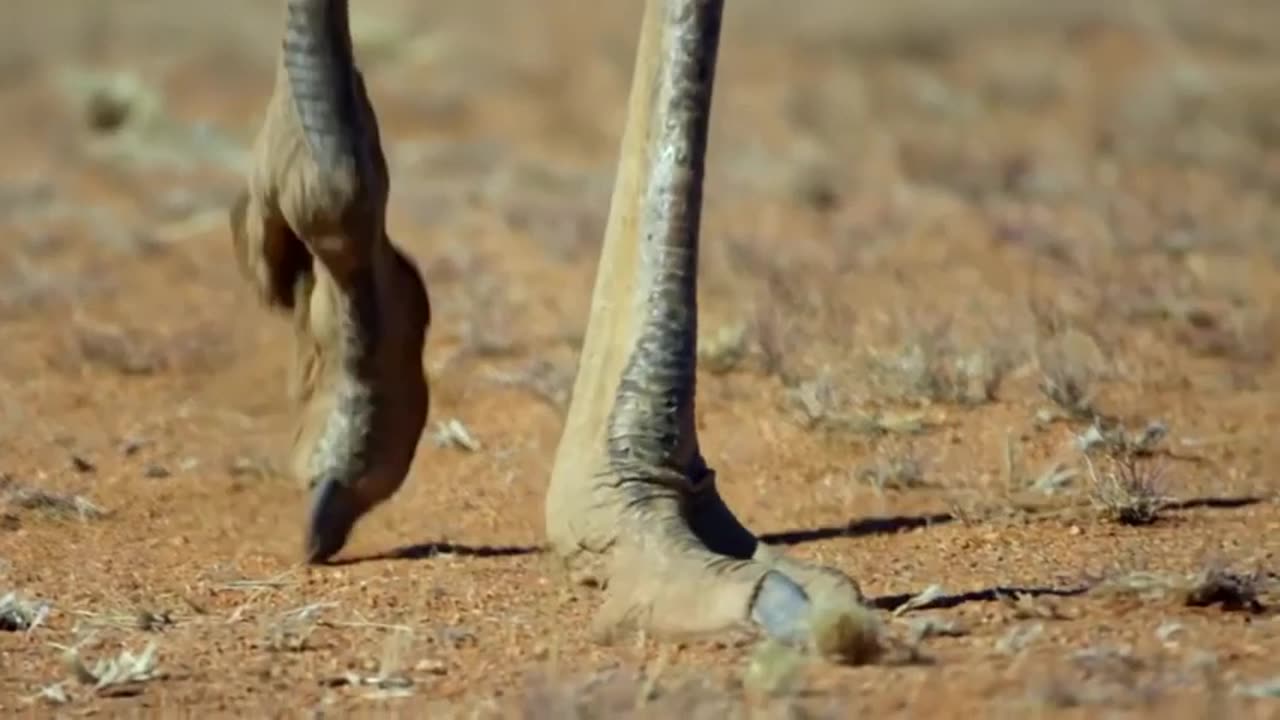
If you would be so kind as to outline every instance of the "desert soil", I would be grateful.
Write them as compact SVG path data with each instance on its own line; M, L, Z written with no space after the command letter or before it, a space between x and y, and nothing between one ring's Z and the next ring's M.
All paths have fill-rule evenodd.
M225 218L271 85L279 2L166 0L86 3L7 0L0 75L0 594L16 593L0 636L0 711L18 716L238 716L797 717L1280 716L1280 623L1271 612L1280 531L1278 485L1280 221L1280 5L1267 2L879 2L734 0L727 5L706 201L699 420L705 449L740 517L797 556L834 565L859 580L890 639L882 660L855 668L762 655L749 637L595 643L589 631L598 591L569 586L542 552L542 500L588 305L632 62L638 2L365 0L355 17L358 51L380 116L392 170L391 234L424 269L436 315L423 360L434 389L430 423L403 491L364 521L335 566L300 564L306 494L278 471L290 421L283 386L291 340L287 320L260 309L234 270ZM1126 467L1117 441L1077 449L1092 427L1138 435L1158 422L1168 431ZM152 646L152 661L114 679L107 662ZM932 603L892 612L920 592Z

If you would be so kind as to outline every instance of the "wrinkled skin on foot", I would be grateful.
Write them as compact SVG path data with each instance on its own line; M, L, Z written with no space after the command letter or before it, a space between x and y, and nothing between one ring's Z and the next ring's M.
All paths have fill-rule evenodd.
M672 636L754 628L786 643L814 645L810 620L816 610L858 605L863 600L857 584L837 570L803 564L761 543L736 518L717 493L715 475L701 454L694 421L697 320L696 282L703 168L722 0L647 0L613 200L571 406L557 453L546 505L546 525L551 546L577 580L606 587L606 599L596 619L596 630L606 638L621 630L640 629L657 635Z
M417 267L389 240L384 227L389 181L375 115L351 53L345 0L287 0L283 45L274 90L255 144L251 171L229 214L237 265L265 305L289 314L294 322L295 348L288 393L297 415L288 464L291 474L313 493L305 548L309 561L323 561L340 551L357 519L398 490L409 468L427 415L428 391L421 358L431 313L426 289Z

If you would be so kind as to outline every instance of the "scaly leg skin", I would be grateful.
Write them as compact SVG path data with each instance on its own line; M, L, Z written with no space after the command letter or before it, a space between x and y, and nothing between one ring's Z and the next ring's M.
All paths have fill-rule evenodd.
M606 597L595 626L605 639L622 630L638 628L663 637L754 628L779 641L861 661L857 648L831 646L865 642L844 618L857 617L873 633L858 585L841 572L793 561L759 542L726 507L700 451L694 420L697 319L696 281L704 163L722 0L647 0L615 187L573 399L557 453L546 505L547 532L553 548L576 578L606 586Z
M390 181L375 114L353 57L346 0L286 0L283 43L274 91L254 147L253 165L245 187L231 207L230 221L237 266L265 305L293 316L295 351L289 386L298 415L288 462L293 475L313 492L306 544L307 560L318 563L340 552L357 520L396 492L406 476L426 419L429 397L421 356L431 315L427 291L418 269L387 237L384 220Z

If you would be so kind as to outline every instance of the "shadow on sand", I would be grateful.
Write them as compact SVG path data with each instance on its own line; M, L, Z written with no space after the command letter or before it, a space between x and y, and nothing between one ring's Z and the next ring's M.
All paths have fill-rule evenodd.
M758 539L768 545L793 546L833 539L883 535L947 524L957 520L951 513L864 518L840 525L762 533ZM546 550L546 546L474 546L443 542L426 542L401 547L384 552L330 560L326 564L336 566L391 560L421 560L443 555L484 558L510 557L540 554ZM1211 509L1234 509L1253 505L1269 499L1257 496L1203 497L1170 502L1165 505L1166 510ZM1072 595L1083 591L1027 588L993 588L959 596L953 604L994 599L1001 593ZM876 606L892 609L912 596L906 595L879 599ZM943 598L935 602L944 603L947 599ZM952 606L930 604L937 607Z
M471 546L445 542L429 542L405 546L385 552L329 560L328 565L339 566L387 560L419 560L428 559L441 555L454 555L466 557L489 558L522 556L542 553L546 549L541 546Z
M953 522L958 518L948 513L864 518L847 524L772 532L760 535L759 539L767 544L789 546L840 538L889 534L941 525ZM1165 504L1162 509L1172 511L1202 509L1236 509L1253 505L1269 500L1261 496L1236 496L1232 497L1203 497L1172 501Z

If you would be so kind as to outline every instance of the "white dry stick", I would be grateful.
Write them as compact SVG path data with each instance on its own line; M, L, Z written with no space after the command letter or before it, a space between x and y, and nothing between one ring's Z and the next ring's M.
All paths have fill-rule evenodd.
M477 452L482 448L481 444L461 421L455 418L451 418L446 421L440 423L434 436L435 441L438 447L445 447L454 446L472 452Z
M944 595L945 591L942 586L936 584L932 584L923 591L909 599L897 608L893 610L892 616L897 617L910 611L926 606Z

